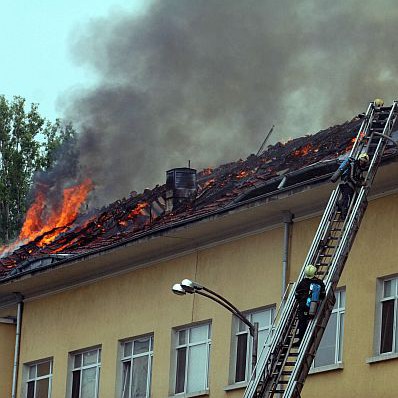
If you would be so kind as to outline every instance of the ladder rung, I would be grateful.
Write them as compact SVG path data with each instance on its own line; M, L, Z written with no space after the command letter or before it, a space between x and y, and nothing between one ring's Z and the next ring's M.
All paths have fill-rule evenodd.
M329 231L335 232L336 231L340 231L343 229L339 228L333 228Z
M325 245L324 248L336 248L336 245Z
M278 393L283 393L286 391L282 389L276 389L274 390L273 391L273 392Z
M295 366L296 362L290 361L288 361L284 364L287 366Z
M287 380L279 380L278 382L278 386L280 384L288 384L289 381Z
M322 266L328 266L331 264L323 262L320 262L315 264L317 267Z
M332 254L320 254L319 257L332 257Z
M298 356L298 352L290 352L288 355L288 357L297 357Z
M283 371L280 373L281 375L282 376L290 376L292 373L292 371ZM279 372L275 372L271 374L274 376L280 375L279 374Z

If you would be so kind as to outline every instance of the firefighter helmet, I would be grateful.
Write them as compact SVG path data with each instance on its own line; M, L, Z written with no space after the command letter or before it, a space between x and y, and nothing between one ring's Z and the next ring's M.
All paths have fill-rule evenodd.
M374 101L374 105L377 107L382 107L384 104L384 100L380 98L376 98Z
M358 158L358 160L367 164L369 161L369 157L367 153L361 153Z
M308 278L313 278L315 275L317 271L317 268L313 265L310 264L305 267L305 276Z

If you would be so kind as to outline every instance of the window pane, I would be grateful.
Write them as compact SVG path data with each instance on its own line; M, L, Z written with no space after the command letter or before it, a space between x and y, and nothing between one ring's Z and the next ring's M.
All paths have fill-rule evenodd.
M176 382L175 393L179 393L184 392L185 379L186 357L186 348L182 348L177 350L177 357L176 378Z
M238 331L240 332L245 331L249 328L248 327L243 321L239 320L238 321Z
M340 302L339 304L340 308L345 308L345 299L346 293L345 288L344 290L340 290L339 292Z
M390 300L382 303L382 317L381 334L380 349L380 353L392 352L393 331L394 309L394 300Z
M329 320L316 354L315 361L315 366L323 366L335 363L336 337L337 327L337 313L332 313Z
M259 330L258 337L258 347L257 345L258 355L259 355L264 345L269 334L269 329L264 330L260 331ZM270 340L268 340L268 345L270 342Z
M238 336L237 341L236 367L235 374L235 382L244 381L246 378L246 366L247 344L247 340L248 336L247 334L243 334Z
M149 356L142 356L134 359L133 364L133 369L132 392L132 398L146 398L148 370L148 364Z
M37 365L37 377L44 376L50 374L50 362L46 362Z
M122 393L122 398L129 398L130 382L130 376L131 364L130 362L126 362L122 364L124 365L123 366Z
M253 314L252 317L252 323L258 322L260 328L264 327L268 327L270 323L270 312L269 310L265 310L265 311L258 312Z
M186 332L188 331L184 330L180 330L182 331L179 331L178 335L179 341L178 340L178 345L181 345L186 344Z
M201 342L206 341L208 337L208 325L201 325L203 326L199 326L191 328L190 331L189 339L190 343Z
M29 371L29 379L34 379L36 375L36 365L32 365L34 366L30 366Z
M142 339L136 340L134 342L134 349L133 353L136 354L134 355L144 353L149 351L149 338L144 338L146 339Z
M70 398L79 398L80 388L80 371L75 371L74 373L73 371L72 389L72 397Z
M38 380L36 384L36 394L35 398L48 398L49 383L49 379L47 378L39 380Z
M124 357L130 357L132 353L132 342L127 342L123 344L124 352Z
M187 392L192 392L204 390L206 389L207 371L207 344L203 344L199 345L190 347L189 356L188 370L187 381Z
M97 354L98 350L94 350L87 352L83 353L83 365L85 366L95 364L97 363Z
M338 339L339 346L338 361L340 362L342 361L343 345L344 326L344 318L345 314L343 313L341 314L340 315L340 328L339 341Z
M81 398L95 398L96 382L96 370L98 370L94 367L95 368L91 368L82 370L82 379L81 394Z
M34 398L34 388L35 384L34 381L28 383L27 394L27 398Z
M74 368L78 368L81 367L81 362L82 356L81 354L77 354L76 356L75 354L74 364Z
M384 298L389 297L391 297L393 295L392 292L392 281L390 280L386 281L384 281L384 291L383 296Z

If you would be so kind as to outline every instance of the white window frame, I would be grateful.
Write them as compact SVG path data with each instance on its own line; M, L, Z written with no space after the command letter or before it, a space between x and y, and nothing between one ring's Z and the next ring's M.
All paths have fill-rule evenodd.
M384 355L393 354L398 352L397 348L397 338L398 340L397 331L397 320L398 298L398 276L388 277L381 280L379 303L378 307L379 307L378 315L379 319L377 347L377 353L380 355ZM394 301L394 310L393 327L393 331L392 350L387 352L381 352L381 346L382 324L382 309L383 303L392 300ZM391 296L385 297L384 296L385 283L389 281L395 281L395 290Z
M78 398L82 397L81 396L82 382L82 376L83 370L95 368L96 370L95 394L94 398L98 398L99 394L99 386L101 363L101 347L93 347L95 348L86 349L71 353L70 382L70 392L69 396L72 397L73 391L73 376L74 372L79 372L80 374L79 391ZM88 353L96 350L97 358L96 363L85 365L83 363L84 354ZM81 357L81 362L80 366L75 366L75 360L78 355L82 356Z
M343 354L344 332L344 327L345 321L342 322L343 316L345 320L346 298L346 287L342 287L335 290L335 296L336 302L331 314L336 314L335 348L334 362L317 366L316 363L316 355L315 357L312 366L313 369L318 369L338 364L342 364L343 360ZM322 339L318 348L322 346ZM344 306L343 303L342 296L344 296ZM341 335L342 339L339 339Z
M131 398L131 391L133 384L132 376L133 372L134 360L138 358L148 356L148 362L147 385L145 398L149 398L151 393L152 370L153 354L153 346L154 340L153 335L147 335L127 340L121 342L122 355L121 356L121 388L120 397L123 398L124 390L123 380L124 378L124 370L125 364L130 363L130 378L128 384L129 391L128 393L128 397ZM137 342L149 339L149 347L148 351L138 354L134 354L134 344ZM127 344L131 344L131 355L125 355L125 348Z
M234 315L233 320L233 354L231 358L230 377L230 383L233 384L243 383L247 382L252 371L252 358L253 338L250 334L248 325L245 324L236 317ZM246 353L245 376L244 380L236 381L236 368L238 356L237 354L238 346L238 336L247 334L246 345ZM273 330L272 328L276 312L276 306L275 305L253 310L243 312L244 314L249 321L253 324L253 316L257 314L270 312L269 317L270 323L264 326L259 326L259 333L266 331L271 331L271 335ZM258 354L259 356L263 347L258 346ZM241 324L244 330L239 331L239 327ZM270 339L268 339L268 347L270 343Z
M52 397L51 396L52 385L53 367L53 360L51 359L47 359L45 360L41 360L33 363L25 364L26 377L25 390L24 396L27 397L28 395L28 384L32 382L34 382L34 398L36 398L36 393L37 381L45 379L49 379L48 394L48 398ZM50 365L49 373L45 375L37 377L37 366L45 363L49 363ZM36 367L35 377L30 377L30 370L34 367Z
M174 329L174 341L173 374L173 386L172 395L179 396L184 396L187 394L195 393L192 391L187 393L188 373L190 348L195 346L202 345L206 345L206 364L204 377L204 381L205 391L209 391L209 377L210 361L211 339L211 325L210 321L205 323L196 324L185 327L179 328ZM178 350L186 347L185 367L184 386L183 391L176 393L177 382L177 362ZM204 326L207 326L207 338L201 341L192 343L190 341L190 334L193 329ZM186 340L185 344L179 344L179 333L186 331ZM201 390L196 392L202 392Z

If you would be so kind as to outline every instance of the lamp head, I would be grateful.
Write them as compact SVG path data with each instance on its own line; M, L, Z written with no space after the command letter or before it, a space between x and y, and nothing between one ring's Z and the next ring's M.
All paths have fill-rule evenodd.
M185 295L186 293L186 291L182 288L181 284L174 284L172 288L173 293L177 295Z
M200 290L204 287L203 286L193 281L188 279L184 279L181 283L181 286L186 292L191 294L195 292L195 290Z

